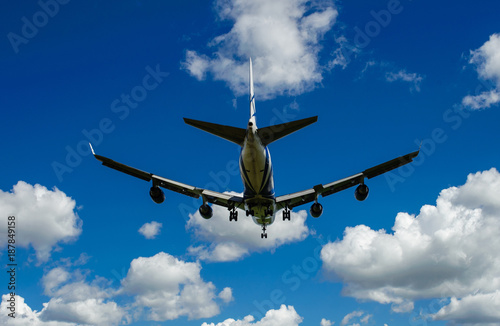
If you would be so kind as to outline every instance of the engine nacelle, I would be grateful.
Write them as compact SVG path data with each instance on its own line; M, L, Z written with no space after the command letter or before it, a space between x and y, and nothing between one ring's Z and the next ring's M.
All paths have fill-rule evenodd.
M200 215L205 219L210 219L213 215L213 211L211 207L207 204L204 204L200 206L199 211Z
M359 201L364 201L367 197L369 193L369 188L365 184L361 184L356 188L355 193L355 198Z
M163 191L157 186L152 186L149 193L152 199L155 203L160 204L165 200L165 195Z
M317 218L321 216L323 212L323 208L321 204L319 203L313 203L310 209L310 213L312 217Z

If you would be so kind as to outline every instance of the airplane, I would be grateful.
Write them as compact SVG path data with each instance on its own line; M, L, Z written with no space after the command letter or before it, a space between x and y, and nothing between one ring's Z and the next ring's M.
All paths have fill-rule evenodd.
M238 209L244 210L247 216L251 216L254 222L262 227L261 238L267 238L266 228L275 221L276 213L281 209L283 221L291 219L291 210L296 207L307 203L314 202L310 208L310 215L315 218L321 217L324 207L317 201L320 195L324 197L357 185L354 193L357 200L362 201L368 197L369 189L364 181L392 170L409 163L419 154L419 150L391 160L348 177L330 183L316 185L309 189L298 192L275 197L273 171L270 153L268 148L269 144L311 124L317 121L317 116L262 128L257 128L252 66L252 61L250 57L249 64L249 95L250 116L246 129L195 120L184 118L185 123L239 145L241 149L239 160L240 173L244 188L243 195L228 194L195 187L134 168L96 154L90 143L91 150L96 159L106 166L152 183L149 194L154 202L160 204L165 200L165 195L160 187L185 195L196 198L202 198L202 203L198 210L203 219L210 219L213 215L211 204L226 207L229 211L229 221L238 221Z

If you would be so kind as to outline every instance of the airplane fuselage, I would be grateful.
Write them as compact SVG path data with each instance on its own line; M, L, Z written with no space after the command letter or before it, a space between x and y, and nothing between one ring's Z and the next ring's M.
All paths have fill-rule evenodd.
M239 163L240 168L240 172L244 187L244 199L247 215L251 215L255 223L262 225L269 225L273 223L275 218L275 198L273 174L272 164L270 154L268 148L263 145L257 133L257 129L254 115L252 116L248 123L246 136L241 151Z

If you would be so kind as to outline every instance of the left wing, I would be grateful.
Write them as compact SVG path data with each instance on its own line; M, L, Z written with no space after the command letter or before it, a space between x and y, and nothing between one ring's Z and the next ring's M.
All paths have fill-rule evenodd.
M279 209L287 207L291 209L291 208L305 204L316 200L319 195L324 197L346 189L364 182L364 177L369 179L397 168L408 163L412 162L415 157L419 154L419 150L418 150L368 169L362 172L343 179L339 180L323 185L317 185L310 189L278 197L276 199L277 208Z
M211 190L194 187L183 183L172 180L150 173L128 166L105 157L95 154L95 153L91 145L90 146L93 154L97 160L101 161L103 165L146 181L153 181L153 185L177 192L184 195L196 198L202 197L204 201L210 203L230 208L239 208L244 209L243 197L216 192Z

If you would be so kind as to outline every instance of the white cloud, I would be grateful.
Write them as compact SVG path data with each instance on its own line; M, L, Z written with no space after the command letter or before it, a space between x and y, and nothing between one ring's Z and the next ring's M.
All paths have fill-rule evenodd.
M117 325L129 318L125 309L110 299L114 295L116 291L108 287L106 279L100 278L96 278L93 282L89 283L85 281L85 277L79 269L71 273L58 266L49 272L41 279L46 293L51 296L50 302L42 304L44 307L39 315L40 321L46 321L96 325Z
M469 95L463 98L462 105L474 109L479 109L488 108L491 106L500 102L500 34L492 34L487 42L486 42L479 48L470 52L471 55L469 63L475 66L480 78L484 80L488 80L494 82L495 88L488 91L485 91L477 95Z
M469 324L475 325L482 324L493 325L490 323L495 323L497 326L500 321L500 290L494 291L496 292L485 294L473 294L460 299L452 297L448 305L440 309L437 313L432 316L434 320L452 320L457 323L468 325Z
M190 214L187 229L193 231L198 239L211 243L208 245L191 246L188 250L190 254L195 256L202 260L217 262L226 261L235 261L253 252L258 251L273 250L284 244L304 240L310 232L305 223L307 215L306 211L292 212L290 221L282 221L281 216L281 211L277 213L275 222L267 228L268 239L261 239L260 235L262 231L260 226L254 223L251 217L247 217L244 211L238 210L238 221L233 221L229 222L229 213L227 209L219 206L213 205L213 216L209 221L202 218L198 211L194 214Z
M154 239L160 232L161 226L162 228L162 223L156 222L157 221L153 221L149 223L146 223L143 225L141 227L138 231L140 233L147 239Z
M409 84L411 92L415 91L420 92L420 87L423 80L425 76L415 73L411 73L404 69L399 68L394 64L390 62L379 62L371 60L365 63L365 65L360 74L360 78L363 77L368 70L374 70L378 73L383 73L385 81L392 83L393 82L404 82Z
M201 326L296 326L302 323L303 319L295 310L293 306L280 305L282 306L276 310L274 309L267 311L265 316L259 321L254 322L255 318L250 315L246 316L243 320L227 319L220 323L208 323L204 322Z
M400 313L404 313L411 312L414 308L414 303L411 301L406 301L407 300L398 303L394 303L391 305L391 309L393 312Z
M41 321L39 317L40 312L34 311L26 304L24 298L18 295L15 296L16 303L15 306L16 313L14 318L8 316L11 311L7 309L9 306L7 300L11 299L9 294L3 294L2 297L2 301L0 305L0 324L7 326L75 326L77 325L75 323L57 322L52 321L48 322Z
M55 289L59 287L59 285L68 281L71 275L64 269L60 267L56 267L43 276L42 281L42 282L44 286L44 293L47 295L52 295Z
M271 98L281 94L297 95L312 89L322 81L322 68L319 64L318 55L321 49L319 43L323 36L334 25L338 13L332 1L322 2L311 2L304 0L278 0L274 1L260 0L251 1L229 0L219 0L216 4L216 10L221 20L228 20L234 23L230 31L214 38L209 45L215 50L211 57L192 51L187 51L183 67L193 76L200 80L204 79L207 73L211 74L215 80L224 80L236 95L248 94L248 58L251 57L253 61L255 87L258 98L263 99Z
M134 306L140 309L145 309L147 319L158 321L172 320L186 315L189 319L206 318L211 317L219 313L220 310L216 298L228 303L232 297L232 290L226 287L218 297L215 293L215 286L210 282L204 282L200 275L201 267L199 263L182 261L164 252L161 252L151 257L140 257L132 261L126 277L122 281L122 287L121 292L133 295L135 299Z
M219 293L218 297L224 301L222 302L228 303L234 300L232 293L232 289L228 287L226 287Z
M97 325L110 326L130 323L134 320L142 320L146 319L158 321L170 320L185 316L191 319L212 317L220 312L219 303L228 303L234 300L231 288L227 287L217 294L215 286L210 282L204 282L200 275L201 268L199 263L184 262L162 252L154 256L146 258L142 257L133 260L126 277L122 279L120 290L109 287L111 282L101 277L97 277L91 282L85 281L90 271L77 269L73 271L66 269L72 265L50 269L42 278L42 286L46 295L50 297L49 301L44 303L41 311L32 310L20 296L16 296L16 319L8 317L8 294L4 295L0 308L0 325L68 326L85 325ZM121 306L112 298L119 296L132 303Z
M22 225L22 227L16 229L16 245L27 248L31 245L35 249L38 262L46 262L50 257L51 251L57 248L57 244L61 242L65 243L76 240L82 231L82 222L75 211L75 200L68 196L63 192L56 188L49 190L45 187L38 184L33 186L23 181L19 181L10 192L4 192L0 189L0 216L15 216L17 225ZM6 243L7 223L0 223L0 240L3 247Z
M16 319L6 316L8 294L3 295L2 305L0 309L0 324L5 325L67 326L86 325L101 325L106 326L117 325L130 320L125 309L119 306L109 298L114 295L115 291L106 287L106 283L103 279L99 278L90 283L85 282L85 276L78 270L71 273L62 268L58 267L49 271L42 279L43 286L47 295L52 296L48 303L44 303L41 311L32 310L25 302L24 297L16 296Z
M320 323L320 326L330 326L334 325L334 322L331 321L324 318L323 317Z
M406 82L411 84L410 90L414 90L418 92L420 91L420 85L423 79L423 77L422 76L417 74L418 73L409 73L404 69L403 69L396 72L387 72L385 76L386 80L389 82L401 81Z
M354 311L344 316L344 317L341 322L341 324L342 326L346 325L352 321L350 320L356 319L360 319L358 318L364 315L364 312L362 311Z
M391 234L383 230L376 231L363 225L345 229L343 239L324 245L321 254L325 275L340 277L346 284L343 290L344 294L360 299L366 299L384 303L395 303L396 310L406 311L412 301L424 298L437 298L456 297L462 300L453 302L456 305L443 308L437 316L458 316L453 307L460 305L462 313L474 320L476 315L469 313L465 307L473 302L471 296L476 299L494 294L500 286L500 218L500 174L495 168L469 175L465 184L459 187L452 187L441 191L435 206L424 205L417 216L401 213L397 215ZM499 309L498 301L485 299L483 309Z
M474 96L470 95L465 96L462 100L462 105L476 110L486 108L488 108L497 103L500 102L500 92L497 90L489 90L491 91L486 91Z

